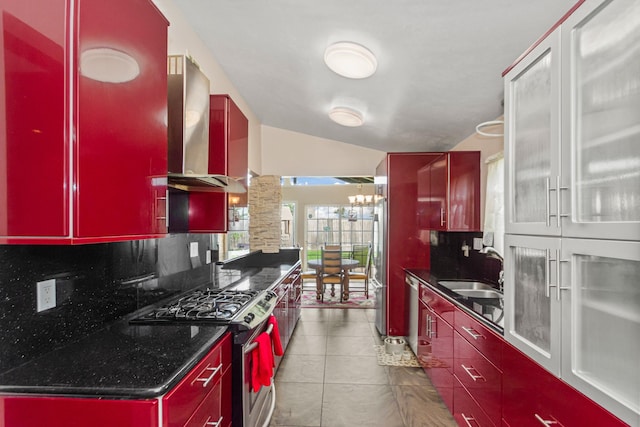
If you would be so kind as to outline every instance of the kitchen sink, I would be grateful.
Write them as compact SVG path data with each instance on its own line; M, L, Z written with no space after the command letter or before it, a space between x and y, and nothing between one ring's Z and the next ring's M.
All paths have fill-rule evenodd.
M491 285L482 282L474 281L457 281L459 280L452 281L448 281L443 281L437 282L442 286L454 291L463 290L486 290L495 291Z
M452 289L452 291L462 296L476 298L488 298L501 299L503 298L503 294L495 290L479 289Z

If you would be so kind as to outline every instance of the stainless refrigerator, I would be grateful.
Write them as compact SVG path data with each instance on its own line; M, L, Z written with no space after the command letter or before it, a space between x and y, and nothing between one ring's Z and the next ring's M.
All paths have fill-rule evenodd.
M375 323L378 332L382 335L387 335L387 305L386 258L387 249L386 245L387 239L387 203L385 199L381 197L376 202L374 207L373 240L373 261L373 272L372 283L376 300Z

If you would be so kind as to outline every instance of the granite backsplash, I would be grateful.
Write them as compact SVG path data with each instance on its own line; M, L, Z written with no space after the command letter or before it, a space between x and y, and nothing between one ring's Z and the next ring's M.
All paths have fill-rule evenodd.
M499 272L503 269L503 262L499 259L472 249L474 238L482 238L482 232L448 232L430 231L430 265L431 273L441 279L476 279L491 283L498 287ZM469 245L468 256L465 256L462 246Z
M72 246L8 245L0 245L0 373L70 342L79 339L128 314L167 297L210 282L215 264L206 264L207 251L211 251L212 262L217 260L214 234L171 234L167 238ZM36 313L36 282L56 278L56 308ZM190 245L193 241L198 243L198 256L191 257Z

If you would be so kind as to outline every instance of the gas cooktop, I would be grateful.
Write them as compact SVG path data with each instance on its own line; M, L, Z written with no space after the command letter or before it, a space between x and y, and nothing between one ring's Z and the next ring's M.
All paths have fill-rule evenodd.
M193 291L177 299L162 306L154 308L129 322L136 324L189 323L220 324L232 324L242 326L242 329L249 329L257 322L261 321L270 314L275 303L275 294L270 291L224 289L203 289Z

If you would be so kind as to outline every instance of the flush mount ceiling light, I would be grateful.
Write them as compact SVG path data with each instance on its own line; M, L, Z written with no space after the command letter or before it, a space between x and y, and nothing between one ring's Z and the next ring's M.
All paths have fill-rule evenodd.
M331 70L344 77L355 79L362 79L370 76L377 70L377 61L375 56L370 50L363 46L352 42L339 42L329 46L325 51L324 60L327 65Z
M364 121L363 117L361 113L353 109L345 107L335 107L329 111L329 117L335 122L343 126L352 127L357 127L363 125Z

